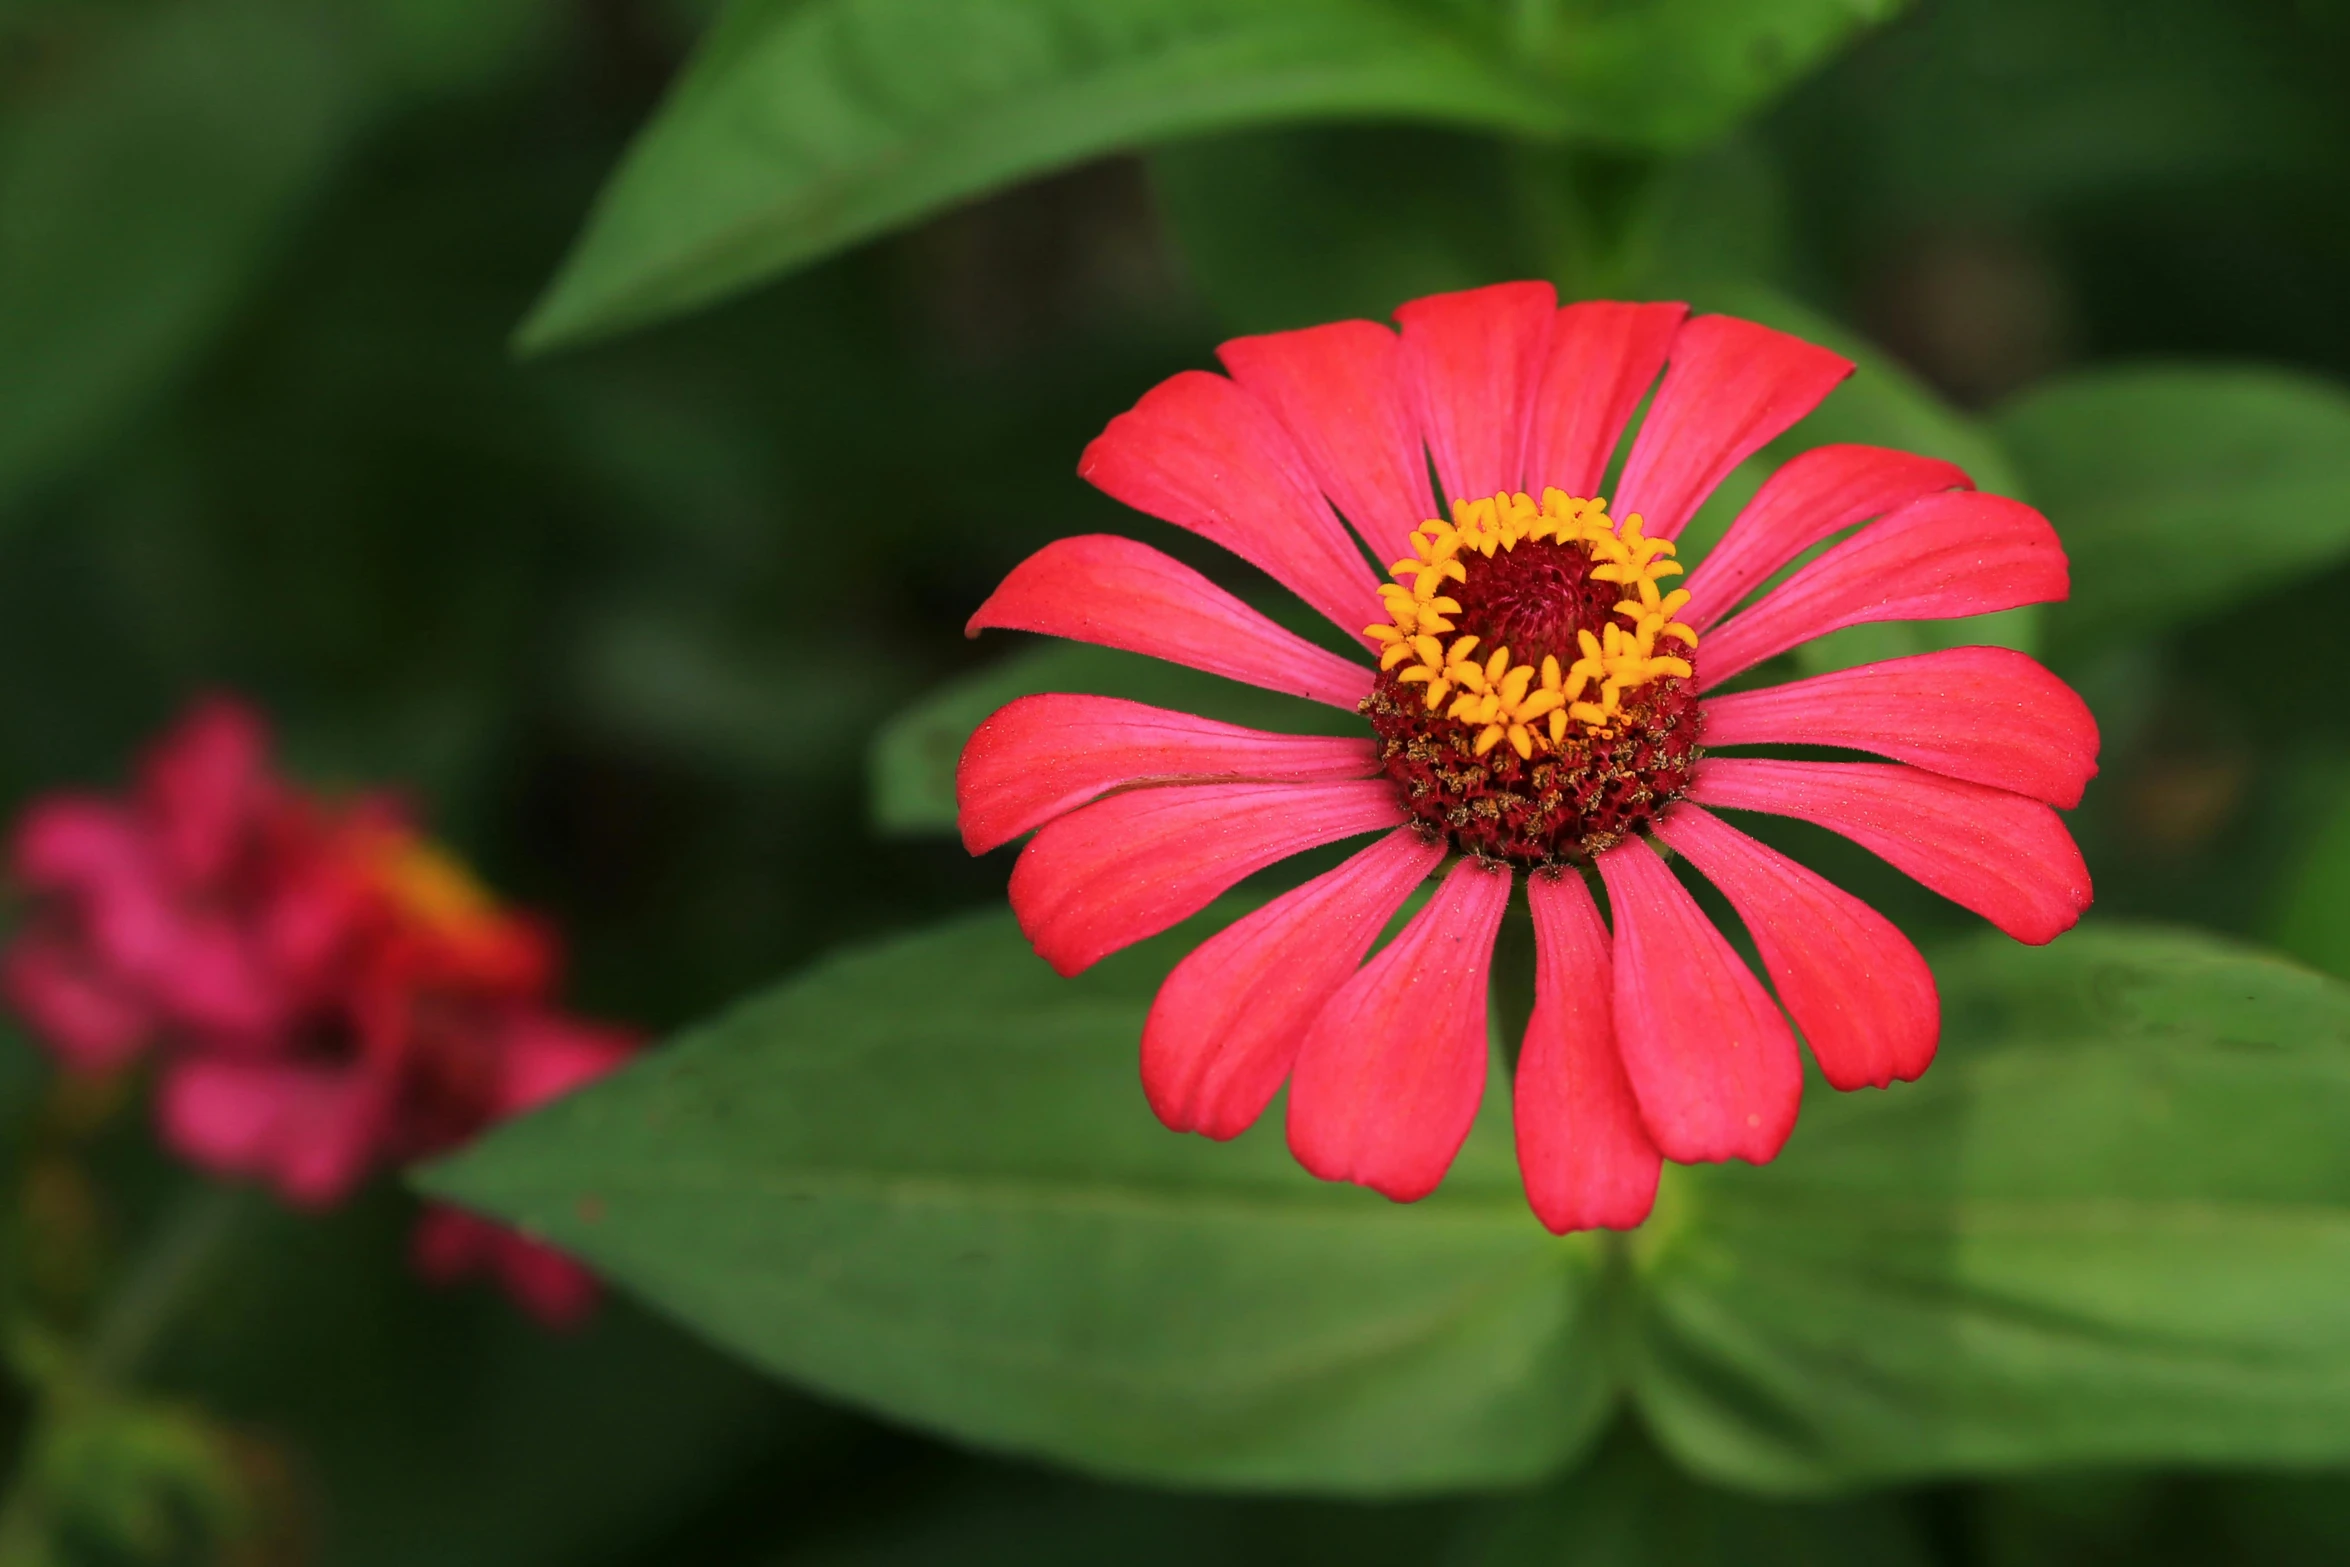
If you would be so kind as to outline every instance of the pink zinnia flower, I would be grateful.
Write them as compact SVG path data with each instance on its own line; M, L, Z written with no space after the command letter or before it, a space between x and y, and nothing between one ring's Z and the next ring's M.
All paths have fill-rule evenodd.
M1793 1129L1803 1077L1789 1015L1838 1089L1916 1078L1937 1048L1939 1001L1927 964L1890 921L1713 814L1723 809L1793 816L1841 833L2023 942L2046 943L2091 901L2089 875L2060 818L2095 771L2096 727L2080 698L2026 655L1970 646L1719 695L1722 684L1811 639L1862 622L1975 615L2066 596L2067 559L2046 519L1929 457L1849 444L1812 449L1781 466L1684 582L1673 540L1729 471L1805 416L1854 366L1836 354L1755 324L1666 304L1557 303L1548 284L1516 283L1417 300L1396 311L1401 333L1359 320L1234 341L1219 350L1229 376L1187 371L1156 387L1087 449L1079 472L1113 497L1213 540L1277 579L1376 657L1376 667L1317 648L1158 550L1114 535L1061 539L1018 566L968 624L1046 633L1142 653L1363 714L1363 739L1274 735L1111 698L1046 693L1011 703L978 728L958 771L961 831L974 854L1033 831L1010 881L1013 908L1036 949L1065 975L1194 914L1245 876L1292 854L1371 832L1382 838L1200 945L1162 985L1141 1040L1144 1089L1166 1125L1226 1139L1249 1127L1287 1081L1289 1146L1308 1170L1412 1201L1437 1186L1470 1128L1486 1084L1488 967L1515 873L1525 872L1537 946L1536 998L1515 1081L1516 1144L1532 1207L1552 1230L1637 1225L1651 1208L1661 1161L1771 1160ZM1664 862L1683 855L1738 911L1778 994L1765 990ZM1838 747L1888 761L1788 761L1712 754L1760 744ZM1457 857L1422 909L1366 964L1376 935L1447 857ZM1612 453L1652 384L1656 387L1610 501L1598 496ZM1772 589L1746 602L1780 567L1862 523ZM1611 912L1604 922L1584 872L1596 870Z
M568 1017L550 1003L559 960L551 932L501 907L382 795L330 803L281 780L269 768L267 728L243 705L217 699L200 704L153 748L128 798L65 794L34 803L14 834L14 876L32 899L28 919L0 961L7 998L71 1071L111 1071L150 1051L158 1055L156 1105L163 1141L188 1162L215 1173L261 1179L297 1207L333 1207L379 1169L446 1149L616 1067L636 1046L633 1034ZM416 1260L434 1278L491 1270L524 1305L552 1323L576 1321L594 1300L593 1278L561 1254L488 1222L433 1208L420 1221Z

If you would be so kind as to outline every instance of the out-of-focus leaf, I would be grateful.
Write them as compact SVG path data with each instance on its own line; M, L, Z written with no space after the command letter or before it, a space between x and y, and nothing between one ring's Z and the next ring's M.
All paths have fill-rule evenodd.
M2043 950L1993 940L1947 955L1936 965L1947 1017L1943 1057L1920 1083L1884 1094L1814 1095L1788 1151L1768 1169L1672 1169L1653 1221L1634 1243L1643 1304L1634 1397L1667 1448L1702 1472L1748 1486L1791 1489L1883 1478L2105 1462L2317 1464L2350 1458L2350 1322L2339 1309L2350 1266L2350 988L2255 952L2184 932L2114 926L2080 931Z
M1807 180L1841 182L1844 198L1876 233L1900 232L1901 226L2093 202L2256 171L2305 178L2331 156L2342 134L2337 67L2327 51L2313 47L2318 10L2189 0L1972 0L1919 7L1913 17L1869 42L1794 105L1787 140L1804 154L1796 164Z
M2060 651L2076 653L2223 608L2283 576L2316 568L2350 554L2350 395L2333 383L2293 372L2252 366L2173 366L2085 372L2039 387L2001 410L1995 426L2062 535L2072 560L2073 597L2050 613L2051 634Z
M1176 957L1204 934L1197 921L1063 981L1036 959L1008 916L998 913L838 957L618 1075L508 1128L422 1177L435 1192L525 1222L765 1368L969 1441L1047 1456L1097 1472L1199 1483L1387 1493L1529 1479L1554 1470L1589 1439L1613 1395L1594 1320L1602 1281L1594 1244L1552 1239L1526 1214L1498 1096L1439 1195L1408 1208L1306 1176L1283 1148L1278 1113L1229 1146L1169 1134L1149 1113L1133 1062L1148 998Z
M871 754L872 810L876 827L891 834L952 833L957 822L955 775L962 749L979 723L1001 706L1021 696L1045 691L1113 696L1275 732L1339 735L1367 735L1366 722L1340 710L1134 654L1072 642L1050 642L1025 650L979 672L946 682L888 722L874 737Z
M1487 0L1510 13L1518 49L1573 105L1575 134L1595 142L1634 146L1689 147L1722 133L1749 109L1820 63L1856 32L1902 11L1906 0L1655 0L1632 6L1597 0Z
M2273 932L2279 945L2289 953L2338 978L2350 979L2350 794L2345 794L2329 815L2321 820L2288 876L2286 894Z
M170 0L82 15L55 48L55 68L22 83L0 114L0 501L71 459L165 380L220 324L341 150L358 117L359 86L335 15L299 0Z
M552 0L367 0L357 9L373 32L368 48L389 86L420 92L447 92L479 87L528 57L550 33L557 9Z
M0 1536L0 1559L10 1567L90 1561L166 1562L227 1560L237 1547L256 1545L261 1526L252 1487L232 1439L193 1411L159 1401L126 1399L89 1391L63 1397L38 1422L24 1468L25 1495L13 1499L34 1511L11 1516L0 1528L20 1527L27 1535ZM47 1554L15 1555L37 1528Z
M1232 333L1280 330L1351 317L1385 320L1396 305L1413 297L1546 273L1542 234L1508 218L1520 198L1511 145L1499 138L1428 127L1319 126L1245 132L1182 143L1152 153L1150 171L1187 272Z
M1529 131L1561 130L1573 109L1511 67L1491 35L1446 7L1362 0L977 0L742 0L728 10L602 197L586 233L521 333L525 347L544 347L615 331L689 308L982 191L1082 159L1204 131L1275 120L1338 116L1404 116Z
M1627 1433L1610 1443L1597 1462L1547 1488L1517 1499L1489 1504L1445 1567L1786 1567L1922 1567L1933 1558L1913 1523L1889 1497L1820 1503L1763 1500L1701 1484Z

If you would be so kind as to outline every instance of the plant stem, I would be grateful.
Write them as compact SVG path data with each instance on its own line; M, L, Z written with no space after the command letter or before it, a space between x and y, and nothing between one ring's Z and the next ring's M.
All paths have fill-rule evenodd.
M205 1182L183 1194L161 1222L100 1315L90 1335L85 1373L94 1384L117 1385L130 1382L232 1229L247 1200L244 1192L231 1185Z

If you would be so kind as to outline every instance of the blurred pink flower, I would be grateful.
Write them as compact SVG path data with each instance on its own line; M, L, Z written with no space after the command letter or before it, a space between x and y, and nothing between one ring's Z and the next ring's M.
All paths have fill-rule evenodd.
M565 1016L550 1004L559 958L550 932L500 906L454 861L417 833L387 796L330 803L271 774L265 725L244 705L216 698L200 704L154 747L128 797L58 795L30 806L15 831L12 866L32 911L0 962L5 996L70 1071L107 1072L152 1049L158 1057L157 1111L164 1142L199 1168L262 1180L297 1207L332 1207L377 1169L444 1150L614 1068L636 1047L633 1034ZM569 1259L487 1221L435 1207L419 1223L414 1256L425 1274L441 1281L487 1269L532 1313L555 1325L578 1321L594 1302L593 1278Z

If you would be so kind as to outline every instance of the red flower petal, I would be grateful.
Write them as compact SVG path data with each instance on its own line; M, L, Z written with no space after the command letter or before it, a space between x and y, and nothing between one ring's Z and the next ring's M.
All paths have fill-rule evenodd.
M158 846L175 875L204 882L229 874L259 813L267 807L275 786L267 770L269 739L266 723L245 704L222 696L198 702L151 750L141 768L142 799L155 824Z
M1226 780L1332 780L1375 776L1379 769L1375 744L1367 738L1326 738L1270 733L1110 697L1049 693L1023 697L1000 709L978 727L964 749L957 770L958 821L969 853L986 852L1110 790L1140 784Z
M1032 631L1130 651L1353 711L1373 688L1373 672L1283 629L1198 573L1148 545L1113 535L1083 535L1056 540L1017 566L967 623L967 636L988 628ZM1378 612L1375 598L1357 619Z
M1487 984L1493 946L1512 882L1509 875L1463 859L1406 928L1345 984L1318 1015L1299 1049L1286 1118L1289 1146L1302 1165L1322 1179L1356 1181L1398 1201L1416 1201L1438 1186L1474 1122L1484 1087L1488 1052Z
M1699 678L1701 688L1714 685L1776 654L1845 626L1880 621L1955 618L2061 599L2069 592L2068 563L2054 531L2038 511L2006 497L1957 490L1922 497L1834 546L1705 639Z
M37 923L19 932L0 959L0 993L70 1071L97 1073L127 1064L146 1046L156 1022L147 1000L124 982L122 975L95 966L84 942Z
M569 1255L518 1232L501 1228L496 1237L490 1262L509 1297L543 1325L560 1331L580 1327L592 1316L601 1291L594 1275Z
M1831 1084L1845 1090L1918 1078L1932 1061L1939 1035L1939 1000L1932 973L1912 943L1871 907L1694 805L1682 801L1658 823L1655 835L1682 854L1728 898L1746 924L1781 999Z
M1384 565L1411 553L1407 536L1432 513L1432 494L1414 418L1405 402L1396 333L1377 323L1353 320L1225 342L1217 353L1238 384L1266 405L1287 430L1315 481Z
M1316 487L1299 452L1266 407L1223 376L1191 370L1154 387L1132 410L1115 418L1081 455L1079 475L1127 505L1202 535L1258 566L1358 639L1376 598L1377 578Z
M2069 686L2025 654L2001 647L1969 647L1930 652L1705 700L1703 740L1708 748L1750 744L1818 744L1872 752L1949 776L2007 790L2068 809L2078 804L2087 780L2097 772L2098 730L2088 707Z
M2072 926L2092 899L2091 879L2077 849L2053 808L2024 796L1899 765L1707 758L1697 764L1690 798L1709 807L1753 810L1805 819L1854 840L1937 893L1975 911L2021 942L2043 944Z
M1024 932L1041 955L1064 975L1075 974L1112 952L1166 929L1197 911L1247 875L1294 854L1351 836L1403 825L1406 818L1394 785L1384 778L1320 784L1203 784L1144 789L1110 796L1050 822L1033 837L1014 866L1009 897Z
M1611 509L1617 519L1640 513L1648 537L1674 538L1708 495L1735 466L1809 413L1855 367L1841 356L1787 334L1730 316L1699 316L1682 327L1673 342L1666 374L1627 460Z
M380 1082L358 1071L194 1056L171 1064L160 1082L157 1109L165 1142L189 1162L218 1173L266 1179L297 1207L329 1207L349 1194L377 1157L389 1107Z
M499 1067L497 1110L501 1116L517 1115L570 1092L616 1069L633 1053L638 1039L630 1032L545 1010L525 1009L505 1019L496 1039Z
M1803 1076L1793 1034L1763 987L1647 843L1633 837L1597 857L1614 916L1613 1012L1623 1063L1651 1137L1664 1156L1683 1163L1741 1158L1759 1164L1774 1158L1796 1122Z
M1653 1204L1662 1159L1647 1132L1622 1061L1612 1024L1611 961L1608 933L1581 875L1534 875L1528 885L1536 939L1536 999L1516 1073L1514 1120L1518 1155L1530 1206L1555 1234L1598 1227L1629 1229L1644 1221Z
M1346 863L1249 914L1187 955L1162 984L1142 1037L1142 1080L1154 1110L1169 1128L1229 1139L1253 1124L1287 1077L1307 1028L1342 984L1355 973L1370 945L1403 901L1445 857L1442 845L1406 827L1354 855Z
M1859 445L1831 445L1804 452L1781 466L1733 521L1718 544L1699 563L1685 584L1692 597L1681 618L1700 632L1729 612L1756 586L1811 545L1862 522L1891 512L1926 494L1973 487L1971 479L1955 465L1909 453Z
M1525 431L1556 305L1555 290L1547 282L1514 282L1416 299L1398 308L1405 394L1432 456L1447 499L1478 499L1518 487Z
M569 1256L508 1228L453 1207L431 1203L420 1214L411 1239L411 1259L419 1274L444 1286L485 1270L494 1272L514 1300L546 1326L562 1329L578 1326L592 1313L599 1292L595 1277Z
M1673 340L1687 314L1686 304L1635 304L1587 300L1560 308L1551 327L1545 366L1531 411L1520 487L1539 499L1545 488L1554 486L1578 498L1599 495L1605 472L1631 416L1662 370Z

